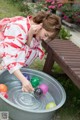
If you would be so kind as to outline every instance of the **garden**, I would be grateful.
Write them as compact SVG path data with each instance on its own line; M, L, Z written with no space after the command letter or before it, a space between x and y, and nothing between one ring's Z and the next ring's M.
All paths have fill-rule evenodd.
M79 0L75 3L74 1L76 0L72 0L72 1L67 3L67 2L60 2L57 0L5 0L0 0L0 19L4 18L5 17L22 16L32 15L38 12L39 11L43 10L51 12L55 14L58 14L61 18L63 20L71 24L76 24L74 25L80 26L80 7ZM80 91L71 81L67 75L65 75L63 71L57 63L56 62L53 69L54 73L53 77L54 77L61 83L64 88L66 92L67 96L66 102L61 109L60 109L55 113L55 117L54 120L80 120ZM66 40L70 39L71 35L69 30L66 30L64 26L62 26L61 30L58 37L59 38L62 40ZM45 57L41 62L39 59L35 60L33 64L30 67L30 68L42 71L45 60ZM46 55L45 56L46 58Z

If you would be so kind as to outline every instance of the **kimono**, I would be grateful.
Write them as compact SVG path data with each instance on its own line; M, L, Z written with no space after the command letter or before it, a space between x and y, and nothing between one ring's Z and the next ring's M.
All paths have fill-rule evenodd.
M2 60L1 65L5 68L3 69L7 69L11 74L16 70L19 69L24 66L29 66L33 61L35 59L38 57L41 59L43 58L44 54L43 49L42 51L41 41L37 41L36 38L33 37L33 38L30 45L29 47L26 43L28 38L28 33L30 26L30 16L27 17L27 18L19 16L11 18L5 18L0 21L0 58L2 58Z

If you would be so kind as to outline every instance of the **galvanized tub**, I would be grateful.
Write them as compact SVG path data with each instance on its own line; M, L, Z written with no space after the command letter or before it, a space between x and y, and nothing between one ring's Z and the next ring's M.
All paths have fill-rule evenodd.
M55 111L59 109L65 102L66 98L66 94L64 89L60 83L57 80L43 72L35 70L23 68L21 69L22 73L27 73L30 77L31 78L33 76L37 76L40 80L40 84L42 83L47 84L47 85L49 89L47 93L44 97L40 99L36 99L33 94L34 93L26 93L21 91L21 84L17 78L13 75L10 75L8 71L3 72L0 76L0 84L2 83L7 85L8 87L8 95L9 95L8 99L4 98L1 94L0 97L0 111L8 111L10 119L15 120L51 120L53 118ZM46 105L47 104L52 101L55 101L56 105L56 107L47 110L45 109Z

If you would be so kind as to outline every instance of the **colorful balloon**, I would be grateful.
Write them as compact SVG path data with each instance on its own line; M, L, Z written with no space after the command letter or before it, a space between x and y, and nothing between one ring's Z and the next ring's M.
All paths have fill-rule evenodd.
M46 105L46 110L51 109L55 107L56 107L56 106L55 102L51 102Z
M40 88L36 88L34 92L34 96L39 99L42 95L43 93L43 92Z
M28 79L26 80L30 80L30 76L26 73L23 73L23 75Z
M0 92L7 92L8 91L8 87L4 84L0 84Z
M7 99L8 98L8 94L5 92L0 92L0 94L6 98Z
M42 84L38 86L40 87L38 88L41 88L43 92L44 96L48 91L48 86L46 84Z
M31 80L30 80L33 87L37 87L39 85L40 81L41 80L37 77L32 77Z

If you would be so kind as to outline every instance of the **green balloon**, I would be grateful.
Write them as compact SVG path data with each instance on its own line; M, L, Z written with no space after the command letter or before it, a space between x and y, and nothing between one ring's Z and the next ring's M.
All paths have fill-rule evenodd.
M31 83L33 87L37 87L39 84L40 83L40 79L37 77L32 77L31 79Z
M51 102L46 105L46 110L51 109L55 107L56 107L56 106L55 102Z

